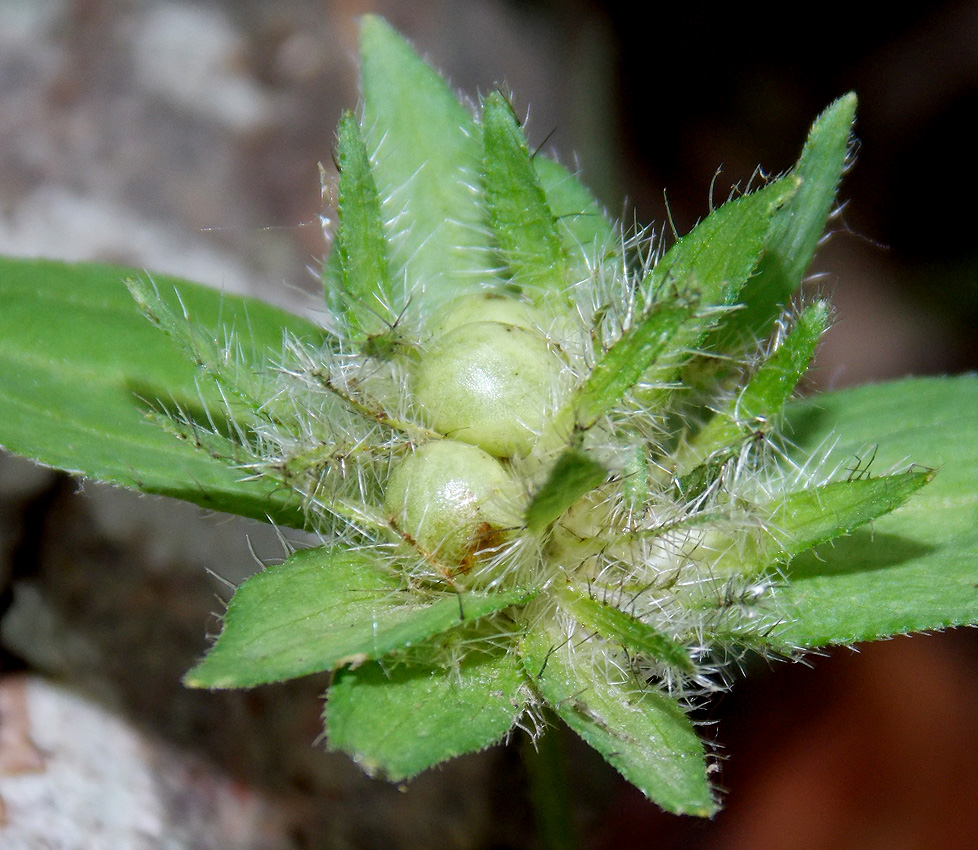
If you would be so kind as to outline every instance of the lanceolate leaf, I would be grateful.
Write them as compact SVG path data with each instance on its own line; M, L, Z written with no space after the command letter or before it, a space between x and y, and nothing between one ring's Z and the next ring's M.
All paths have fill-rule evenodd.
M775 212L795 194L799 185L797 179L787 177L753 193L731 201L716 209L692 230L673 245L655 266L643 286L656 295L669 285L693 288L705 306L720 307L732 305L757 264L771 220Z
M380 17L364 16L361 27L363 106L362 126L391 246L391 273L393 280L405 279L412 296L437 305L488 277L492 262L480 204L472 202L481 188L482 136L471 114L460 104L444 80Z
M934 478L933 471L928 470L834 482L793 493L778 502L770 517L770 523L781 543L783 555L789 557L807 550L813 546L829 541L850 533L857 528L901 506L918 490Z
M768 569L816 546L842 537L901 506L935 475L931 469L832 482L787 494L766 505L760 505L759 509L768 515L765 524L771 537L770 541L749 538L738 546L734 540L725 541L717 547L721 553L714 564L714 570L731 569L744 573Z
M703 746L691 723L675 700L657 691L642 687L640 683L625 675L594 649L594 641L567 641L539 628L528 632L523 642L523 663L528 677L541 696L571 728L600 753L629 781L660 806L668 811L706 816L717 810L707 780Z
M222 634L204 660L186 675L186 683L195 687L218 688L247 687L306 675L378 658L505 607L526 601L530 595L523 592L442 594L424 605L384 573L374 554L364 551L319 547L298 552L281 565L271 567L247 580L235 593L229 605Z
M692 674L695 668L686 648L679 642L614 606L603 603L588 594L568 586L557 590L562 604L585 628L591 629L605 637L617 642L634 653L667 663L674 668Z
M94 264L74 264L0 258L0 446L46 464L99 480L190 501L205 507L301 527L304 521L296 499L268 482L245 481L245 474L180 441L146 418L147 408L158 400L167 405L173 400L197 403L196 369L184 352L139 312L123 281L145 274L137 270ZM153 278L161 294L179 311L176 292L187 312L207 328L222 324L234 330L245 360L279 355L285 330L314 342L322 338L318 327L269 305L159 275Z
M642 287L653 298L663 298L671 289L698 302L698 309L679 329L670 343L670 351L684 355L656 365L648 377L658 382L668 382L676 379L682 369L704 343L708 334L722 319L726 311L736 303L742 289L757 265L773 214L798 190L798 180L790 175L756 192L731 201L718 208L669 249L645 280ZM643 403L656 407L666 397L664 390L642 392Z
M493 92L486 98L483 108L485 194L489 219L498 248L509 269L514 283L530 289L530 295L562 290L570 284L569 270L556 224L528 151L523 134L510 105L499 93Z
M338 315L349 320L356 330L369 334L382 332L388 324L395 321L402 306L394 297L388 265L387 246L383 230L380 203L367 154L356 119L347 112L341 120L338 133L337 157L339 166L338 209L339 219L334 250L338 252L343 295L337 304L336 293L326 292L328 302L336 304Z
M603 209L577 177L556 162L538 154L533 159L539 181L544 190L548 205L557 222L570 268L573 284L589 280L597 267L599 260L606 261L620 253L620 237Z
M533 533L541 532L581 497L602 483L608 475L607 470L581 450L573 448L567 450L559 457L544 483L531 502L526 513L527 528Z
M126 287L136 304L150 322L167 335L197 369L199 376L209 378L221 386L223 393L216 393L210 381L198 380L197 384L200 400L198 413L202 419L226 416L230 407L238 408L242 405L251 412L259 410L267 393L259 358L243 359L238 347L225 329L216 330L206 327L187 313L177 313L177 306L169 303L154 281L145 277L132 277L125 280ZM188 406L188 402L181 402L181 406ZM169 293L172 302L174 292Z
M826 394L792 406L787 420L801 452L817 451L828 441L835 444L828 463L849 466L875 454L871 468L880 470L912 460L937 470L935 479L894 512L873 521L872 526L795 559L788 568L789 582L780 594L786 611L783 639L806 646L869 640L895 634L978 622L978 420L978 376L956 378L913 379Z
M665 300L655 304L633 324L599 360L585 382L574 395L568 408L555 417L554 429L564 426L564 422L572 416L574 427L583 430L592 427L600 417L612 409L664 352L671 351L675 337L696 312L697 302L683 300L673 301Z
M836 200L837 189L845 166L856 104L856 94L849 93L831 104L814 123L797 164L791 173L801 181L798 191L773 217L770 230L765 239L765 251L755 275L740 295L745 308L732 315L717 334L716 347L723 351L736 341L745 344L767 335L783 306L799 286L824 232L827 218Z
M447 759L484 749L500 741L512 727L525 705L522 689L525 678L513 653L500 652L491 653L477 650L467 653L458 666L440 664L368 663L354 669L344 669L337 674L330 689L324 717L330 749L346 751L369 773L380 773L394 781L405 780Z
M703 429L689 442L689 457L691 461L699 461L726 447L736 448L740 440L755 429L766 430L778 420L785 405L803 374L807 371L828 321L828 309L825 302L817 302L805 309L779 347L758 369L737 397L715 415ZM692 466L688 460L677 472L681 476Z

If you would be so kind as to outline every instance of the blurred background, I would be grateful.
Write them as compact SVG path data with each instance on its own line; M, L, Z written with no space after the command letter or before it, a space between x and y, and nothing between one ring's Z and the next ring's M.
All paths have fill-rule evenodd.
M978 6L969 2L914 4L869 16L838 0L796 10L780 4L632 4L578 0L210 0L0 0L0 253L118 262L180 275L303 310L315 310L318 286L314 272L325 252L318 162L330 167L336 121L356 100L356 16L381 12L463 92L513 91L531 142L575 167L614 216L685 232L735 185L745 185L758 163L771 175L791 166L813 118L837 95L858 93L858 158L841 191L845 206L813 268L811 287L832 296L838 319L819 355L814 383L824 389L901 376L966 371L978 367L978 241L974 237L977 182L972 125L978 110ZM219 587L206 569L235 581L255 566L244 540L265 558L281 555L280 544L261 526L204 517L195 510L86 484L84 500L65 477L0 457L0 591L5 691L0 687L0 824L0 847L33 846L22 812L66 805L20 785L21 772L52 782L57 741L40 748L39 762L4 759L4 730L45 711L41 691L55 680L71 688L48 697L69 712L78 691L125 719L144 757L152 824L117 821L155 846L202 847L526 847L530 828L515 755L504 748L448 766L412 784L407 794L362 777L348 762L315 749L318 681L238 695L191 694L180 689L178 677L199 651ZM895 640L758 671L700 711L704 734L717 744L728 808L710 823L662 815L572 741L585 846L600 848L919 848L972 846L978 830L978 782L971 762L978 751L978 640L965 631ZM93 794L65 828L88 847L80 824L105 823L109 794ZM27 738L35 744L47 731L38 719ZM89 779L91 755L77 754Z

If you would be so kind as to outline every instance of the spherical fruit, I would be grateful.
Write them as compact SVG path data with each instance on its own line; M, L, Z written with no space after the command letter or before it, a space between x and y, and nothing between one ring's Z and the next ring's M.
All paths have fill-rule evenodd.
M417 363L413 384L414 396L435 430L454 439L475 445L498 457L524 456L529 452L553 407L559 386L563 363L543 334L501 321L469 322L457 327L438 339Z
M477 447L452 440L437 440L421 446L401 461L390 476L385 494L384 507L393 524L407 540L421 552L443 576L452 577L468 573L505 543L522 522L524 496L519 485L500 462Z
M539 331L547 327L549 323L546 316L539 308L519 299L491 291L482 291L458 297L436 313L430 326L432 334L437 337L466 324L491 321L513 325L532 331Z

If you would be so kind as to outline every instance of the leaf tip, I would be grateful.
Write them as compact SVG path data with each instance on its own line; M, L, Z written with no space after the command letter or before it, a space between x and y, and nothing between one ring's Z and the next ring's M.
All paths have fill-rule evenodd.
M365 60L372 54L380 56L386 51L401 48L411 50L404 38L391 26L383 16L377 14L367 13L360 18L360 49L361 61Z
M216 686L205 676L200 675L200 669L204 662L202 662L183 675L181 682L185 687L195 689L212 689Z
M185 673L181 680L185 687L197 690L221 690L248 686L248 684L237 681L226 673L222 673L220 669L216 671L212 669L214 665L209 663L210 656L206 655L199 660L197 664Z

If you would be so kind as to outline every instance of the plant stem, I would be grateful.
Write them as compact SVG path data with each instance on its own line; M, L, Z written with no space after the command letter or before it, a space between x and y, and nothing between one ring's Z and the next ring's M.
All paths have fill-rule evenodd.
M576 850L577 843L572 814L571 793L561 726L555 717L534 741L528 736L524 737L521 754L526 772L530 795L536 822L538 850Z

